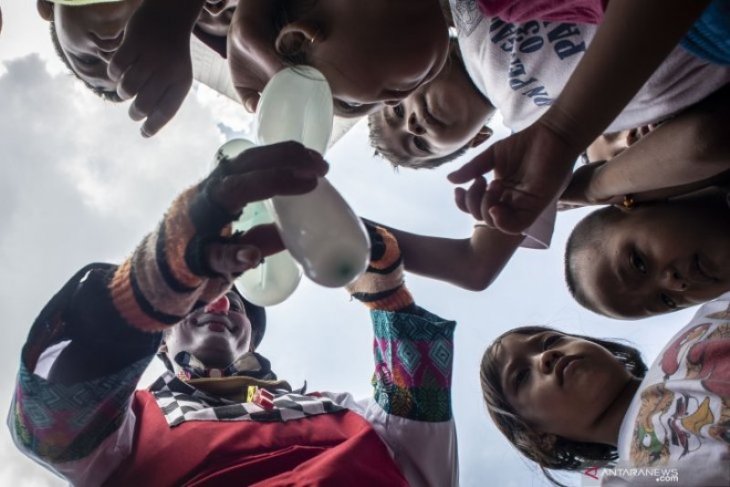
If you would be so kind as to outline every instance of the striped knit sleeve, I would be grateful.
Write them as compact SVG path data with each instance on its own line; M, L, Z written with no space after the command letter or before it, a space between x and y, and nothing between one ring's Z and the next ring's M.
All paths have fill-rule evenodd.
M179 322L200 302L206 302L227 289L230 283L224 282L207 268L202 251L206 242L230 233L230 222L235 218L207 199L200 185L186 191L175 200L155 232L146 236L131 256L116 271L109 285L114 306L127 323L138 329L150 332L161 331Z

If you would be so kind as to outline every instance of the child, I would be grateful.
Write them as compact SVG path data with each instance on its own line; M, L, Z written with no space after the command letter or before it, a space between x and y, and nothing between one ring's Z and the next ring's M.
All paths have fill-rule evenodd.
M730 214L726 192L718 190L655 203L639 204L627 209L610 206L590 214L575 227L567 243L565 263L567 283L575 299L584 306L598 313L617 318L639 318L668 312L705 302L730 291Z
M92 91L107 100L117 102L137 97L128 110L132 119L138 121L146 119L141 129L143 136L152 136L173 117L181 105L192 83L192 64L190 56L190 34L195 26L198 32L211 38L225 30L233 4L201 0L181 2L174 0L37 0L38 11L42 18L50 22L52 40L59 56L73 73ZM195 24L200 14L200 25Z
M608 161L600 161L578 168L561 198L561 205L568 207L601 204L623 204L627 194L634 201L651 201L681 194L713 184L729 170L730 148L726 128L730 122L730 91L725 88L654 129L637 141L632 137L633 146ZM449 239L416 235L391 229L397 236L409 271L453 283L471 290L481 290L490 285L519 246L531 248L544 248L550 245L552 222L540 220L522 235L509 235L480 223L476 225L470 239ZM456 202L459 207L479 221L481 200L479 194L457 187ZM487 183L483 180L479 182L484 188Z
M421 87L398 104L386 106L368 117L371 145L376 149L376 153L385 157L396 167L433 168L457 158L470 148L480 145L491 137L493 131L486 125L496 111L492 103L475 88L464 67L456 41L452 39L450 43L449 56L444 67L435 79Z
M335 101L336 114L346 116L361 115L379 107L383 103L396 103L436 76L444 64L448 49L448 29L439 0L404 0L397 2L378 0L366 2L344 2L337 0L320 0L316 2L289 2L281 0L266 2L247 0L239 3L231 23L228 51L232 80L245 106L255 109L259 92L270 76L288 64L308 64L320 70L330 83Z
M505 232L520 232L530 225L554 198L559 191L576 157L602 132L615 131L617 122L607 128L641 86L657 68L709 2L683 2L614 0L609 3L603 23L598 30L584 59L572 70L569 83L564 77L559 90L547 91L527 69L536 69L525 62L531 52L552 49L560 60L570 58L581 49L579 45L570 42L571 30L553 30L550 35L539 36L542 23L530 21L516 30L511 25L501 26L494 20L482 24L481 29L473 20L474 3L453 1L455 13L461 7L462 20L470 28L460 30L462 50L467 46L462 41L467 36L473 36L472 46L480 47L485 36L498 46L493 49L482 50L481 55L493 62L500 57L499 48L514 54L506 60L512 67L509 83L502 85L503 90L518 89L523 94L550 105L538 121L530 120L531 126L496 144L451 176L452 182L463 183L495 168L495 179L488 190L481 191L485 216ZM662 118L697 101L691 90L681 90L656 107L663 106L665 112ZM714 81L703 75L704 96L727 82L727 72L720 68ZM673 81L680 80L694 69L682 61L664 74L673 75ZM656 120L633 120L626 128L652 123ZM661 25L659 32L648 32L645 25ZM559 76L567 71L553 67L548 73ZM642 117L653 115L640 111L635 114ZM498 97L493 94L491 98L499 108ZM465 61L469 69L469 55L465 55Z
M521 453L544 469L577 471L592 467L613 466L650 469L675 469L681 485L727 485L730 481L730 374L730 325L730 293L703 306L688 325L673 338L648 370L637 350L624 344L582 336L565 334L546 327L524 327L509 331L493 342L484 354L480 372L483 395L490 415L498 428ZM656 485L657 477L625 478L633 485ZM621 480L619 470L616 478L604 476L604 481Z

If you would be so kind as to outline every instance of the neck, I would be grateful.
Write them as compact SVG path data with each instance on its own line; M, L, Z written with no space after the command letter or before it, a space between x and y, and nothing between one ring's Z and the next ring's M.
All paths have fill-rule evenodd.
M627 413L628 408L640 385L641 379L632 376L608 407L595 421L595 438L591 439L593 442L617 446L620 427L623 420Z

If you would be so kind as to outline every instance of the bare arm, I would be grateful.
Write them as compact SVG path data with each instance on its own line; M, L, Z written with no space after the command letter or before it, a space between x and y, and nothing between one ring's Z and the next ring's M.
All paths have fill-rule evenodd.
M519 246L523 236L508 235L479 223L475 228L470 238L456 239L419 235L392 228L386 227L396 238L400 246L406 270L423 276L447 282L469 290L478 291L486 289L496 278Z
M676 45L709 3L709 0L696 1L676 0L611 0L608 5L603 22L588 50L555 103L540 120L551 128L567 141L570 146L585 148L611 123Z
M643 200L674 196L712 184L723 178L730 169L730 140L727 136L727 128L730 124L730 87L726 87L660 126L614 158L604 163L595 163L579 168L574 175L574 179L560 201L587 204L620 203L624 196L629 194Z

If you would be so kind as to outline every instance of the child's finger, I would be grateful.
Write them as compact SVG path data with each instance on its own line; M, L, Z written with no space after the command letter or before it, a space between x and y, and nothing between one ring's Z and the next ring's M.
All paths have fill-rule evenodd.
M478 155L459 169L451 173L447 177L451 183L461 184L478 177L494 169L495 165L494 158L494 152L492 146L484 152Z
M486 180L482 177L477 177L467 191L465 199L466 205L469 211L476 221L482 221L483 217L481 211L481 203L485 193L486 187Z
M119 79L117 86L117 93L122 100L127 100L135 97L148 82L152 73L148 70L143 68L136 63L124 72Z
M166 85L158 81L154 76L149 78L147 82L139 90L135 99L129 108L129 115L132 120L137 121L145 119L156 107L166 91Z
M113 55L107 68L107 73L111 80L118 81L129 68L136 63L141 52L137 50L128 47L128 41L125 39L120 47L114 55Z
M189 90L189 86L184 85L178 85L167 90L162 96L159 101L148 113L147 119L141 129L142 135L146 137L152 136L156 133L173 118L181 106Z
M461 187L457 187L454 191L454 197L456 206L464 213L470 213L466 205L466 190Z
M526 218L525 212L503 204L499 204L491 207L489 210L489 214L496 228L502 232L507 234L518 235L522 234L522 230L528 228L532 222L528 222L528 218Z

